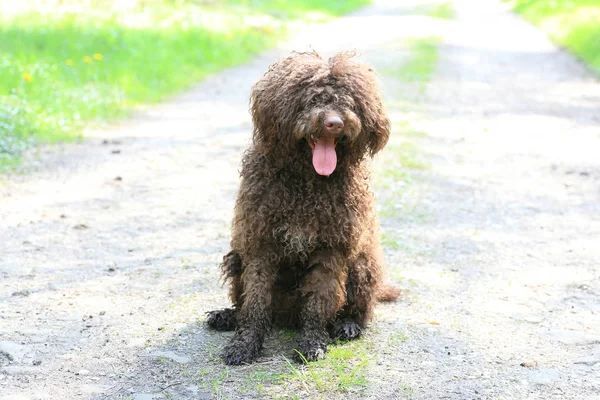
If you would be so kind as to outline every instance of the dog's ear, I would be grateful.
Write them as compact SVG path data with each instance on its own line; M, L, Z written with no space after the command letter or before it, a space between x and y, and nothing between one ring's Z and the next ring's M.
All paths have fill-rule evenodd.
M253 122L253 142L256 149L260 152L268 152L275 145L277 138L276 122L274 119L272 99L274 97L269 95L271 91L269 87L265 87L265 82L261 79L252 89L250 99L250 110Z
M391 127L390 120L383 111L380 116L376 119L371 130L368 134L368 144L370 155L373 156L378 152L384 148L387 143L389 139Z
M361 133L355 142L361 156L367 153L372 156L384 148L388 141L390 133L390 122L383 102L382 95L376 72L369 65L352 60L355 53L341 53L330 60L333 75L337 78L338 82L351 93L356 104L356 113L361 121L362 125Z

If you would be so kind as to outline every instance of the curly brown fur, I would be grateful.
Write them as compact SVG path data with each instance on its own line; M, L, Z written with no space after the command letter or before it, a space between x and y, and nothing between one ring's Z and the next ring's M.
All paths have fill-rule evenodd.
M209 313L208 324L216 329L237 330L224 353L227 364L238 364L251 361L259 354L265 336L273 323L301 329L297 349L308 362L324 357L330 335L347 340L358 337L371 318L377 299L394 300L394 292L382 285L383 262L379 242L373 195L369 188L370 158L386 145L391 125L384 108L375 74L371 68L354 60L352 53L341 53L327 60L313 53L295 53L274 63L251 91L251 111L254 125L253 143L243 156L240 187L234 212L230 253L225 256L220 268L231 286L230 293L233 308Z

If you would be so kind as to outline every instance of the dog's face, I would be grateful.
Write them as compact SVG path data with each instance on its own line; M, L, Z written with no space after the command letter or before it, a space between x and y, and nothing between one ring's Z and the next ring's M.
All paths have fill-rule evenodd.
M251 97L251 109L254 125L254 144L258 151L269 152L276 148L285 155L296 152L304 146L311 150L313 166L317 174L329 176L340 163L356 163L366 155L373 155L384 147L389 137L390 123L384 108L375 74L371 68L352 59L353 54L341 53L325 61L317 53L294 53L288 57L275 62L259 82L253 87Z

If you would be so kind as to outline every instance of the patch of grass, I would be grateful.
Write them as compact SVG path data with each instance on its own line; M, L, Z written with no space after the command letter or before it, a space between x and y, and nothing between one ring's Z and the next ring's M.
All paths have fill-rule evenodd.
M182 269L186 270L191 268L191 266L187 264L182 264L181 267Z
M369 2L369 0L308 0L217 0L208 2L163 0L133 2L133 6L125 6L115 0L94 0L84 6L82 1L66 0L56 7L42 10L43 1L36 0L12 9L10 2L0 4L0 132L0 165L6 165L37 141L52 142L71 140L81 137L84 126L128 115L132 108L140 104L157 102L192 85L208 75L224 68L242 63L275 43L286 34L291 22L325 19L345 13Z
M281 375L274 372L261 367L256 371L255 371L248 376L243 379L247 383L243 388L247 391L251 388L255 389L259 393L263 392L265 385L276 384L281 380Z
M296 331L289 329L281 329L279 332L286 340L290 340L295 338L294 337L296 336Z
M302 18L307 16L322 14L332 16L341 16L360 7L370 3L370 0L350 0L348 1L340 0L327 1L321 0L232 0L227 0L226 3L233 4L245 7L251 7L256 10L259 10L265 13L274 14L280 13L287 18Z
M170 364L172 360L169 359L169 358L162 356L158 356L160 357L156 357L156 362L157 362L164 365Z
M430 163L424 155L419 146L414 143L414 141L427 135L423 132L413 128L409 121L400 121L393 124L394 128L391 142L387 147L385 152L381 155L376 164L376 173L375 178L378 185L384 188L393 190L403 187L412 182L413 179L410 173L410 169L424 170L430 168Z
M392 333L389 338L388 342L390 346L395 347L405 342L409 339L408 335L403 331L397 330Z
M295 382L303 386L305 390L312 394L321 393L342 393L359 390L369 384L365 374L365 369L371 358L367 347L362 340L330 347L326 359L300 366L286 359L289 374L281 375L282 381Z
M414 144L409 142L405 142L398 145L392 145L388 151L393 152L396 157L397 162L404 168L415 169L420 169L422 170L430 168L430 162L424 158L422 151Z
M410 121L395 121L391 140L387 147L375 164L375 184L384 190L381 194L381 208L379 214L385 218L395 218L400 217L414 221L427 222L427 217L425 213L421 212L419 194L409 188L416 178L411 170L424 170L430 168L430 162L422 150L416 143L420 138L427 136L423 131L413 128ZM438 49L441 39L437 37L427 37L407 42L410 54L407 60L397 69L384 72L388 79L398 79L410 93L412 88L423 93L435 70L439 59ZM384 236L383 245L398 251L401 247L397 242ZM409 96L407 100L413 108L419 101L419 96ZM406 109L406 104L399 107L391 107L392 111Z
M429 223L432 221L431 217L425 212L417 201L411 199L411 203L400 200L391 200L385 202L379 214L383 217L390 218L400 219L405 222L417 222L422 224ZM396 192L393 196L398 197L405 195Z
M441 3L430 6L426 11L426 15L436 18L445 19L453 19L455 15L454 8L450 2L444 2L446 3Z
M212 390L212 393L219 398L221 397L221 386L225 380L225 379L229 377L230 373L229 368L224 368L224 369L220 371L219 375L211 380L210 381L210 386Z
M382 233L381 236L381 243L384 247L389 248L395 250L399 250L405 247L402 242L391 235L386 233Z
M418 138L428 136L425 132L417 130L412 126L410 121L402 120L391 121L394 128L394 130L403 136L412 137L416 137Z
M430 165L423 152L418 146L409 141L388 145L386 151L378 161L375 170L375 180L376 186L384 190L380 197L381 203L379 214L383 217L395 217L402 216L403 219L415 221L426 222L428 217L422 212L420 202L421 194L415 188L413 184L419 180L411 171L428 169ZM398 250L402 248L402 244L389 235L382 235L382 244L390 249Z
M427 37L413 40L407 42L411 55L409 59L396 71L396 75L402 80L406 82L428 82L435 71L439 58L439 53L438 48L442 38L436 37Z
M514 10L536 25L557 43L567 49L597 72L600 73L600 3L596 0L512 0Z
M409 141L402 141L402 142L389 144L384 155L382 155L380 162L377 163L376 174L375 178L378 185L384 188L394 190L401 190L414 180L409 170L425 170L430 168L430 162L425 156L421 148L415 144Z

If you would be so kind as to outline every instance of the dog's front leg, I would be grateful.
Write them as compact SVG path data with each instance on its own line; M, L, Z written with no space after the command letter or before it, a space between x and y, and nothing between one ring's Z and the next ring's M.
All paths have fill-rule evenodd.
M299 339L295 357L297 361L313 361L324 358L327 348L329 336L326 330L327 325L333 321L338 310L340 310L345 302L346 295L345 290L346 270L343 260L337 253L329 253L318 256L310 271L304 278L301 283L300 289L303 301L301 312L302 333Z
M349 340L355 339L361 336L363 330L372 317L376 303L376 296L381 284L381 255L378 251L368 252L362 254L355 260L349 262L348 273L346 287L347 300L342 311L338 314L337 319L332 328L331 335L334 339Z
M260 351L266 334L272 325L272 292L277 273L276 263L273 263L273 257L262 256L262 257L245 261L244 268L241 278L243 290L242 300L238 315L238 325L235 333L231 341L225 349L224 354L225 362L230 365L237 365L251 361L256 358Z

